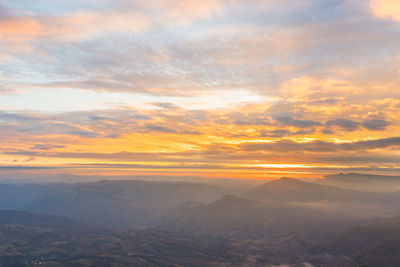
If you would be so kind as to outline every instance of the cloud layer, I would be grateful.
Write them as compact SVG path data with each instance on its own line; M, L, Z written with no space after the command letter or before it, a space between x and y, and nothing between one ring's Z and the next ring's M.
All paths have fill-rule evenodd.
M246 1L239 0L171 1L161 0L139 1L116 0L52 1L4 0L0 8L0 167L51 167L86 170L113 170L133 172L199 172L217 175L261 175L276 172L290 172L316 175L338 169L394 172L399 168L400 92L400 4L393 0L343 0L321 1L316 0Z

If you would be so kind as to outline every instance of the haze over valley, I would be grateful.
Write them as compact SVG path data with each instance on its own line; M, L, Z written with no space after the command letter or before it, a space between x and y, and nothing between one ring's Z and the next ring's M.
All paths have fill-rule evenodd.
M40 262L46 266L55 266L59 264L91 266L100 265L181 265L273 266L278 265L303 266L360 266L364 264L375 266L397 266L400 259L391 252L400 249L400 191L383 192L379 189L367 192L331 185L335 183L342 184L342 179L360 179L361 174L342 174L318 181L312 182L289 178L272 180L250 189L239 189L212 183L123 180L76 183L5 183L0 185L0 233L3 238L0 253L0 261L6 266L18 264L34 265ZM399 177L366 176L370 182L378 185L382 179L394 181Z

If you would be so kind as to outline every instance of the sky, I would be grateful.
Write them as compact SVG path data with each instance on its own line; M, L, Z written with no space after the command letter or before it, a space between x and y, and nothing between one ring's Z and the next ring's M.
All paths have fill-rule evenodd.
M278 176L317 177L330 173L351 172L400 175L400 2L396 0L148 0L0 0L0 174L27 173L35 172L109 175L163 175L240 178L265 178Z

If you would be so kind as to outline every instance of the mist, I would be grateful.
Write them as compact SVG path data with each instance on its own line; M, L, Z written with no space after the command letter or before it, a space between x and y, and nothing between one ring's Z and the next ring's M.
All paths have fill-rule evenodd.
M368 183L355 189L354 177L365 177L360 174L338 174L321 180L284 178L249 182L229 180L217 181L204 180L200 182L176 180L160 180L143 176L141 180L118 180L122 177L77 183L43 182L9 182L0 184L0 232L9 238L4 241L18 258L0 252L0 262L15 263L28 262L32 264L39 261L49 265L57 263L69 264L86 261L87 257L91 256L90 264L101 263L104 254L108 256L107 262L118 264L138 264L138 260L144 264L148 261L139 250L143 249L141 243L156 240L163 243L163 248L146 248L147 253L157 255L158 264L167 263L184 264L191 260L200 264L258 265L317 266L350 266L367 262L358 255L380 249L381 242L392 247L396 245L400 222L400 192L394 191L399 183L398 177L378 176L368 176ZM74 244L85 252L79 252L74 249L66 249L59 245L36 243L26 235L40 235L39 227L52 233L51 237L46 233L45 238L57 242ZM184 240L192 240L181 256L175 250L176 246L182 249ZM207 253L208 248L217 249L219 255L211 259ZM372 242L366 247L359 242L360 237ZM105 244L89 245L100 238ZM399 262L394 258L389 266L394 266ZM23 242L23 246L16 246L13 242ZM16 235L16 226L23 235ZM391 190L382 190L389 189L388 181L392 182ZM117 242L120 249L114 252ZM27 249L28 253L20 254Z

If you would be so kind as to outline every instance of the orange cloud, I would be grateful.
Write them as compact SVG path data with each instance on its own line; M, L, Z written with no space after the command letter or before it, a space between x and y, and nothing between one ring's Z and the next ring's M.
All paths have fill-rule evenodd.
M318 79L311 77L301 77L299 78L292 79L286 82L281 86L280 91L283 97L292 99L293 100L301 100L312 99L317 97L342 97L346 95L358 94L363 91L361 89L353 85L347 81L331 79Z
M210 17L213 13L217 13L221 11L223 7L219 0L205 0L201 1L193 0L160 0L160 3L163 9L164 9L163 22L168 24L173 23L181 24L182 23L187 23L193 20Z
M383 19L387 18L391 18L393 20L400 22L400 2L397 0L371 0L369 5L371 9L371 10L376 17Z
M106 11L108 12L90 13L79 12L58 18L48 18L44 20L45 24L48 25L47 32L44 34L51 35L59 35L63 38L71 39L80 38L90 35L89 36L100 32L115 31L131 31L138 32L147 29L150 25L150 23L146 17L134 12L126 12Z
M16 41L21 40L35 36L39 34L43 30L41 25L35 19L28 17L17 18L15 17L6 18L0 21L0 40L5 41L5 40L12 41Z
M185 24L197 19L210 17L214 13L221 11L222 5L219 0L190 1L172 0L174 1L158 0L158 4L143 3L138 6L116 6L116 8L91 12L85 12L79 11L58 17L38 15L18 15L7 12L7 17L0 19L0 40L5 41L22 41L42 37L50 37L56 39L70 39L83 38L94 35L101 32L117 31L129 31L140 32L150 27L152 23L157 22L168 25ZM152 14L157 14L157 16L149 16Z
M144 16L138 13L121 11L120 12L109 10L111 11L92 13L76 12L61 17L43 16L17 16L9 15L0 21L0 41L7 41L18 42L43 37L49 37L55 39L71 39L82 38L96 34L100 32L115 31L141 31L147 29L150 25L149 20Z

